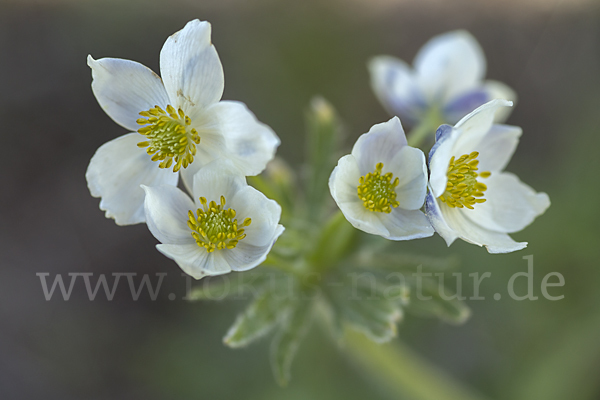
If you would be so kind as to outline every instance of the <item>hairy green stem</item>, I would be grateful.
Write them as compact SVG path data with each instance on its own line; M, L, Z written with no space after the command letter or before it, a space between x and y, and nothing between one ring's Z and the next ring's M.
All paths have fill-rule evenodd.
M371 375L373 379L384 385L390 392L395 394L394 398L408 398L416 400L489 400L465 387L425 360L397 339L391 344L381 345L373 342L363 335L354 331L348 331L346 336L347 344L347 350L363 369L367 373Z

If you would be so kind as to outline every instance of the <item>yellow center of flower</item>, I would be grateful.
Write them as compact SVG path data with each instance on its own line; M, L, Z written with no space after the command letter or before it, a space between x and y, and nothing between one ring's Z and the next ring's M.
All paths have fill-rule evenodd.
M364 176L360 177L357 192L358 196L363 202L364 207L368 210L374 212L381 212L390 213L392 209L399 206L399 202L395 200L396 196L395 188L399 183L399 179L393 177L393 173L389 172L382 175L383 163L378 163L373 173L368 173Z
M138 143L138 147L147 147L147 153L152 156L152 161L160 161L159 168L170 168L173 164L173 172L177 172L181 167L185 168L192 163L196 152L196 144L200 144L200 137L195 129L189 129L192 120L180 109L176 110L169 104L166 111L158 106L139 113L143 118L138 119L137 123L144 126L137 131L146 137L146 141Z
M489 171L477 173L478 169L479 160L477 160L479 153L475 151L471 153L463 155L456 160L452 157L448 166L447 175L448 180L445 192L439 197L441 201L452 207L473 209L476 203L482 203L486 201L483 197L487 187L484 183L477 181L477 178L487 178L492 174Z
M236 218L236 210L230 208L225 209L226 198L221 196L219 205L212 200L209 204L206 198L200 197L202 208L198 208L195 215L191 210L188 213L189 219L187 223L198 246L205 248L208 253L215 251L215 249L231 249L235 248L239 241L246 237L243 228L251 224L251 218L246 218L240 227Z

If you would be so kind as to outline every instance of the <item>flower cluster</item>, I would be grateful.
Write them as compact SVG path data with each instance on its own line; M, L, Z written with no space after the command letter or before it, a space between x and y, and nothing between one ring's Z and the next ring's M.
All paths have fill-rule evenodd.
M503 171L516 148L521 131L518 127L494 124L494 115L500 108L512 106L511 102L504 100L493 100L470 113L454 126L441 125L436 133L436 142L429 154L429 181L422 151L408 145L400 122L396 116L386 123L377 125L358 139L351 154L341 158L330 179L330 187L332 196L350 223L358 229L393 240L404 240L432 236L434 229L450 245L458 238L487 248L490 253L504 253L523 249L527 243L515 243L507 234L522 230L550 206L549 197L544 193L537 193L514 175ZM425 214L420 211L426 198Z
M280 140L268 126L259 122L243 103L221 100L224 86L223 70L217 52L210 39L211 26L208 22L195 20L167 39L160 53L161 78L145 66L132 61L110 58L95 60L89 55L88 62L93 75L92 89L100 105L113 120L131 132L101 146L91 160L86 176L91 195L101 198L100 208L120 226L145 222L153 234L162 244L157 247L162 253L176 261L184 271L196 278L251 268L261 263L284 228L278 224L281 212L280 206L246 184L244 176L259 175L273 158ZM180 173L186 187L193 195L196 204L176 186Z
M93 75L92 90L102 108L116 122L131 132L101 146L91 160L86 176L92 196L101 197L100 208L120 225L145 222L161 244L157 249L178 263L184 271L197 278L251 268L261 263L281 232L279 205L245 183L244 177L260 174L274 155L280 140L269 127L259 122L243 103L221 100L224 84L223 70L215 47L210 43L211 24L195 20L167 39L160 53L161 77L137 62L113 58L87 59ZM514 242L507 234L523 229L550 206L547 194L535 192L515 176L503 171L514 151L522 131L517 127L493 124L513 103L507 100L488 100L498 97L514 99L514 92L502 83L481 81L485 71L485 58L475 39L463 30L435 37L416 54L413 72L403 62L387 56L376 57L369 63L374 91L387 109L398 116L374 126L357 140L350 154L341 158L329 178L330 193L347 220L357 229L392 240L407 240L440 234L449 245L457 238L486 247L491 253L508 252L524 248L526 244ZM414 125L433 110L446 122L457 122L454 126L440 125L435 136L436 142L429 154L428 165L422 150L409 146L399 117ZM196 204L176 187L180 173Z
M243 103L221 100L224 84L223 68L211 39L211 24L194 20L167 39L160 53L160 76L139 63L115 58L87 59L93 76L92 90L104 112L129 132L101 146L92 158L86 176L91 195L101 198L100 208L120 226L144 222L159 243L157 249L195 279L268 265L275 268L256 282L253 302L235 321L223 341L231 347L241 347L275 329L272 359L277 380L283 385L288 381L291 362L319 301L334 332L341 332L343 326L351 326L378 343L392 339L404 309L415 309L454 322L462 322L470 315L463 303L438 296L429 307L410 297L413 282L396 285L381 278L391 270L402 271L402 260L419 260L418 264L440 266L449 263L383 251L378 236L393 242L429 237L437 232L449 246L457 239L488 248L489 253L505 253L523 249L528 243L514 241L508 234L522 230L551 205L547 194L536 192L512 174L504 171L517 146L522 129L497 123L507 117L516 95L504 84L485 80L485 58L476 40L464 31L451 32L431 39L416 56L413 71L399 60L387 56L375 57L369 65L374 92L393 117L359 137L349 154L335 160L340 124L332 107L322 99L313 100L308 117L308 163L299 175L281 159L274 159L280 138L266 125L258 121ZM367 269L374 271L367 285L351 279ZM205 300L208 296L198 287L188 298ZM401 120L414 127L407 139ZM421 147L434 142L427 159ZM430 282L417 288L428 290L440 287ZM327 194L327 186L339 211L332 214L333 204ZM369 302L352 301L362 291ZM178 188L180 174L186 191ZM227 285L229 295L239 293Z

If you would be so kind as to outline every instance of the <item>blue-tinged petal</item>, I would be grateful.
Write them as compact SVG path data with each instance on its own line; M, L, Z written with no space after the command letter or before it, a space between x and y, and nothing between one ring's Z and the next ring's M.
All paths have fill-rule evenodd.
M393 57L387 56L379 56L371 59L368 65L371 79L371 86L376 96L384 107L390 114L400 116L402 120L411 124L418 122L419 115L425 111L427 106L426 102L416 82L412 72L408 66L402 61Z
M454 31L434 37L424 45L416 56L413 64L416 70L417 79L421 88L429 100L443 104L465 91L473 89L481 81L485 74L486 64L482 49L474 37L465 31Z
M443 109L443 113L446 121L450 123L456 123L462 118L480 106L494 99L502 99L514 102L516 99L516 93L510 88L504 84L496 81L489 80L471 90L461 93L446 103ZM512 107L503 107L496 110L494 120L496 123L505 121L512 110Z
M447 139L451 133L453 128L451 125L443 124L438 127L435 134L435 143L430 150L428 157L430 161L435 152L441 143Z
M444 193L447 183L447 172L450 160L454 153L454 146L459 137L460 132L453 128L447 125L441 125L436 132L437 141L430 151L429 158L429 164L430 174L429 181L430 189L436 198L440 196Z
M444 116L444 120L451 124L455 124L462 118L480 106L491 100L487 91L484 88L478 87L471 90L464 92L453 98L445 105L442 111Z
M433 228L446 242L449 247L458 237L458 235L456 231L450 227L444 218L438 202L433 196L430 189L426 197L425 204L425 212L428 219Z
M177 186L178 175L167 169L160 169L157 163L153 162L145 150L136 146L143 138L139 133L130 133L106 143L97 150L91 160L86 173L86 177L91 195L95 197L101 197L100 209L105 210L107 218L114 218L117 225L127 225L145 222L144 203L144 191L139 185L156 186L161 184Z
M507 129L502 126L493 125L494 115L497 110L510 105L509 101L497 99L490 101L463 118L454 128L442 124L436 133L437 140L429 153L430 185L436 199L444 193L447 182L447 170L451 157L458 157L476 151L483 153L479 157L481 171L489 170L494 171L498 166L504 167L509 160L516 145L520 130L516 128Z

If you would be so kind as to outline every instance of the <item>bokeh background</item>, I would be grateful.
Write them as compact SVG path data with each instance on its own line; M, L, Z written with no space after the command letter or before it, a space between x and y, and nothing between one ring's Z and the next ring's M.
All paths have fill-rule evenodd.
M126 132L105 115L92 96L86 56L132 58L158 71L158 55L165 38L194 18L210 21L226 77L225 99L242 100L283 139L279 154L297 168L302 160L305 110L312 96L320 93L336 107L345 124L347 147L373 124L389 119L370 91L366 63L372 55L391 54L410 62L421 45L434 35L462 27L477 36L488 58L488 77L506 83L517 91L520 99L508 122L524 128L522 142L508 168L536 189L549 193L553 204L547 213L514 238L529 241L529 248L516 254L494 256L461 242L448 249L439 237L399 245L438 255L459 254L462 272L493 272L481 287L487 301L469 302L474 314L466 324L457 327L435 320L407 316L399 328L399 338L451 378L493 400L600 399L600 156L600 4L595 0L438 0L310 0L296 1L190 0L150 1L52 0L0 0L0 133L3 165L0 180L0 399L232 399L333 399L396 398L340 350L318 326L312 329L297 358L289 388L277 387L269 369L268 341L234 352L220 340L245 302L187 303L180 299L186 285L176 265L155 251L155 240L144 226L118 227L98 209L98 200L90 197L83 174L96 147ZM135 302L123 281L113 300L89 300L80 280L69 301L44 299L38 272L61 273L168 272L156 302L145 293ZM492 300L492 293L505 293L509 276L526 269L525 255L534 255L536 295L546 272L561 272L567 280L562 301Z

